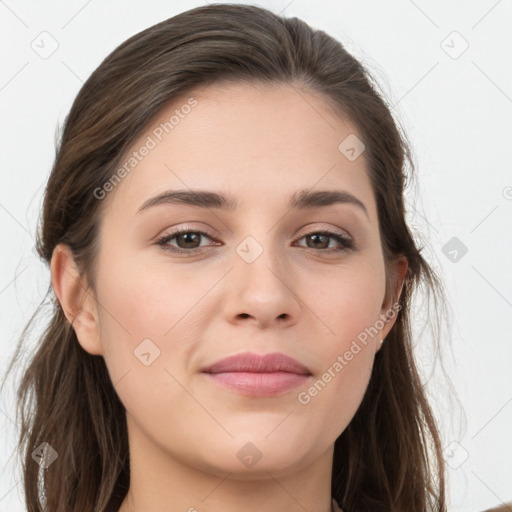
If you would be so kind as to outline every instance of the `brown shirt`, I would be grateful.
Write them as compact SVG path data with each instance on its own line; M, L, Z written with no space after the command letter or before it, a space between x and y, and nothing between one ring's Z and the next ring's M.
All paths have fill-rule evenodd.
M512 502L508 502L510 503L505 503L501 506L495 507L497 508L488 509L485 511L483 512L512 512Z
M496 508L488 509L482 512L512 512L512 502L508 502L510 503L503 504L503 505ZM332 505L334 512L343 512L338 505L335 499L333 497L332 500Z

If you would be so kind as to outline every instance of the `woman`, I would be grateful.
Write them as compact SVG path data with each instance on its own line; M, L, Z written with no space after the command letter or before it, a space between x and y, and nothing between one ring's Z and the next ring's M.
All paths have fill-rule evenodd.
M435 295L443 295L438 279L421 254L406 223L403 197L410 154L405 140L365 69L335 39L295 18L284 19L260 7L228 4L194 8L145 30L123 43L103 61L80 90L67 118L46 192L37 250L50 267L54 314L19 388L26 503L29 510L68 511L244 510L387 511L446 511L444 469L439 434L413 359L410 323L411 296L422 283Z

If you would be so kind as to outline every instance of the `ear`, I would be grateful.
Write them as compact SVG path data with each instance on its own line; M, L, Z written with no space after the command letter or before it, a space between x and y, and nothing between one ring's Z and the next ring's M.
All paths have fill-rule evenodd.
M380 331L376 346L376 353L380 349L384 341L394 324L398 316L400 309L399 300L403 287L404 281L408 266L407 260L405 256L399 256L390 264L389 288L390 292L386 294L380 313L380 320L384 321L384 326Z
M83 349L93 355L101 355L103 351L100 341L97 308L97 304L93 293L88 287L85 277L81 275L76 264L70 247L64 244L58 244L53 251L51 262L51 280L53 289L66 317L71 324Z

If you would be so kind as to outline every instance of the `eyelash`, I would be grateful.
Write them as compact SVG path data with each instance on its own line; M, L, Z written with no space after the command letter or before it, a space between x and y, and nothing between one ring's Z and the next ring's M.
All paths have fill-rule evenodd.
M213 236L204 231L191 229L184 227L186 228L180 228L159 238L155 243L160 246L162 250L181 254L193 254L203 249L203 247L199 247L188 249L183 249L167 245L169 241L175 238L181 234L190 233L199 234L214 240ZM345 236L334 232L323 230L318 231L313 231L302 236L299 240L314 235L325 235L334 239L344 246L340 248L320 249L317 250L310 247L303 247L306 249L329 253L348 252L357 250L357 246L352 240Z

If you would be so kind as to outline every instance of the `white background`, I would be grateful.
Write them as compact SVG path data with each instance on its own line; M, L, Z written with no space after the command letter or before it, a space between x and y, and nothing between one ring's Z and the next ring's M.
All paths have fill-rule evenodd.
M440 422L449 472L450 512L474 512L512 500L512 268L512 170L510 161L512 108L512 4L511 0L458 2L396 0L385 2L278 0L258 3L274 12L297 17L337 38L370 69L390 99L395 114L408 133L416 159L419 193L408 200L409 220L429 242L430 261L446 282L453 327L451 337L440 340L450 354L446 359L447 370L459 396L466 419L465 427L459 428L460 412L446 402L442 384L428 384ZM49 271L33 254L34 236L44 188L55 154L54 137L82 84L108 53L130 36L154 24L205 2L145 0L141 2L82 0L37 2L0 0L0 49L2 60L0 80L1 135L0 168L2 183L0 192L1 260L0 291L1 330L0 372L2 377L23 327L43 297L49 282ZM20 474L12 454L17 428L14 423L13 397L6 392L0 405L1 432L0 481L0 511L22 511ZM469 249L454 262L443 253L443 247L454 236ZM43 60L31 46L51 48L51 37L59 44L55 52ZM423 351L419 363L431 364Z

